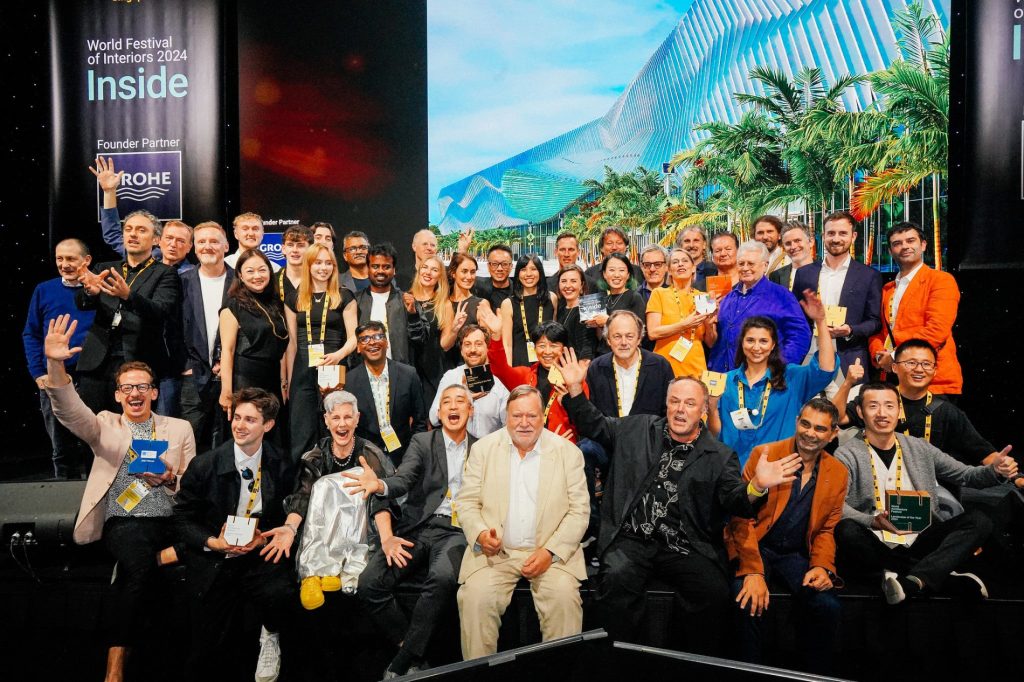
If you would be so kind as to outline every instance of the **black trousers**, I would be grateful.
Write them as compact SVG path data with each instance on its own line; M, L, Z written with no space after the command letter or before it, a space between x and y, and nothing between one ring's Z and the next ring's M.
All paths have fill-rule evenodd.
M415 656L423 657L435 628L445 610L453 605L458 587L458 574L467 543L465 536L461 528L452 527L448 517L436 516L404 538L414 543L413 547L407 548L412 557L405 567L388 566L383 551L375 549L366 567L360 576L357 594L381 632L395 645L402 644L403 648ZM410 618L406 617L398 605L394 594L397 584L426 568L425 581Z
M161 587L157 557L159 551L173 544L175 536L172 517L139 518L129 517L111 517L104 524L102 537L105 545L117 562L117 576L107 591L103 601L101 619L108 646L133 646L145 640L153 612L166 615L167 601L167 590Z
M296 355L289 393L289 437L292 461L298 461L304 453L312 449L321 436L327 435L322 408L322 401L317 380L317 369L308 367L308 355L306 349L300 348Z
M181 416L191 424L199 453L218 446L231 437L225 413L218 403L221 386L219 379L209 381L201 392L192 376L184 376L181 389Z
M713 655L719 653L728 629L730 587L724 567L695 551L684 554L670 550L658 542L643 540L620 533L602 555L594 601L601 624L613 640L638 642L640 624L644 615L647 585L651 578L658 578L669 583L680 596L687 615L684 625L687 651Z
M840 566L844 572L874 576L885 570L893 571L902 576L912 575L918 578L930 589L939 591L950 572L956 570L986 541L993 527L988 517L976 510L969 510L946 521L936 521L918 536L913 545L890 548L874 535L871 529L851 519L842 519L835 530Z

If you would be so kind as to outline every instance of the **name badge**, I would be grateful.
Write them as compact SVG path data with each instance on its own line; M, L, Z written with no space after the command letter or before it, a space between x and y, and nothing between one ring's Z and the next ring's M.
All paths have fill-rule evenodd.
M531 341L526 341L526 347L528 358L529 363L537 362L538 360L535 344Z
M826 325L833 328L845 325L847 313L847 307L838 305L826 305ZM816 324L814 327L814 336L818 335Z
M126 512L129 513L150 493L150 489L140 480L135 480L132 484L127 487L116 499L117 504Z
M133 474L149 473L159 475L166 472L166 464L159 458L168 451L169 442L165 440L133 439L129 450L126 456L129 460L128 473Z
M389 424L382 427L380 431L384 444L388 452L393 452L401 448L401 443L393 427Z
M236 546L243 546L249 544L254 538L257 526L258 519L254 517L249 517L229 515L227 518L224 538L228 544Z
M120 310L118 310L114 313L111 324L111 328L117 328L121 322L122 316Z
M563 385L565 382L564 378L561 373L557 366L552 366L548 372L548 381L552 384Z
M451 508L451 523L452 527L457 528L461 528L458 517L455 500L451 494L451 490L450 487L446 493L446 498L449 499Z
M308 367L316 367L325 355L325 345L321 343L313 344L308 345Z
M701 382L705 384L709 391L709 395L713 397L719 397L724 393L726 382L726 376L724 373L709 371L704 371L701 376Z
M749 411L745 408L740 408L730 412L730 416L733 424L738 430L754 430L757 428L752 421Z
M318 385L321 389L328 390L340 387L344 385L345 371L341 365L331 365L325 366L317 367L317 377Z
M693 346L693 342L682 336L680 336L673 346L669 354L673 358L679 362L683 362Z

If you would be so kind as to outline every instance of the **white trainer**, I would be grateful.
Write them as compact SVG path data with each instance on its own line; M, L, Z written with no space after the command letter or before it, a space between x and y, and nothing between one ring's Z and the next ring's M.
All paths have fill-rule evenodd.
M276 682L280 672L280 652L279 635L262 628L260 637L261 648L255 673L255 682Z

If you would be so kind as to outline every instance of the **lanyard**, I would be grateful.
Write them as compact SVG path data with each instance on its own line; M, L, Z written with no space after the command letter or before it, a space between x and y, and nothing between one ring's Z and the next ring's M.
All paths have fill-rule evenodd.
M325 338L327 317L331 302L329 294L325 294L320 326L320 338L319 343L323 345ZM311 299L310 310L305 311L306 337L307 346L312 341L312 332L310 314L312 311L312 297Z
M762 397L760 406L761 418L755 428L759 428L764 422L766 416L769 398L772 386L770 380L766 385ZM744 395L744 386L741 378L737 377L738 406L741 410L745 408Z
M531 342L525 310L525 299L520 299L520 307L524 336L528 344ZM538 326L542 323L543 307L542 302L538 297L538 320L537 324Z
M621 417L627 416L624 412L623 406L622 391L620 386L619 373L613 358L613 374L615 381L618 416ZM637 358L637 367L635 373L634 400L638 391L639 385L640 368L642 364L642 357Z
M932 419L933 415L930 411L926 411L924 434L923 439L930 443L930 439L932 430ZM906 423L907 419L902 398L900 394L899 419ZM926 395L926 410L932 404L933 396L929 390ZM909 424L903 434L910 436Z
M379 404L377 404L377 390L374 390L374 402L377 410L378 422L381 427L390 426L390 375L388 375L385 397L384 413L381 412ZM379 385L378 380L373 380L373 386L375 387Z
M142 268L134 275L130 281L127 281L128 273L128 266L127 261L122 264L122 271L123 277L127 282L129 289L131 289L132 284L137 280L139 276L155 262L155 258L150 257Z
M253 485L245 512L245 517L249 518L255 506L256 500L260 490L262 466L262 458L257 470Z
M792 291L795 281L796 268L791 268L789 279L789 289ZM818 288L820 293L820 282Z
M680 320L681 321L686 318L677 289L673 286L671 288L675 301ZM694 339L696 329L695 327L690 329L686 332L688 340L692 342ZM694 295L692 289L689 290L690 308L689 310L693 310L695 306L694 303Z
M284 279L286 272L286 268L282 268L279 274L278 279L279 299L280 297L281 302L285 302L285 294Z
M871 456L871 461L876 509L879 511L884 511L885 507L880 487L878 475L874 461L877 454L865 437L865 443ZM903 466L902 450L899 442L897 438L895 459L896 463L896 490L902 490L902 470Z
M548 417L550 411L556 399L557 394L553 386L552 386L550 395L544 410L543 418L543 422L545 426L547 425Z

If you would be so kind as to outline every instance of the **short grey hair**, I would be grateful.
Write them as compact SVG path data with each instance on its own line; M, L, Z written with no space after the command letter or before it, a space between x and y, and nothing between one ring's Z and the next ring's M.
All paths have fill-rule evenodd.
M809 242L814 243L815 239L812 231L806 223L796 220L792 220L786 223L781 233L780 237L784 237L789 232L795 230L801 230L807 238Z
M140 209L132 212L125 216L122 222L122 232L127 221L136 216L141 216L150 222L154 231L154 235L158 238L162 236L163 228L161 221L156 215L148 211Z
M678 233L676 240L677 246L682 246L683 239L688 234L692 232L697 233L705 244L708 242L706 230L702 226L692 225L685 228Z
M768 262L769 258L769 252L766 246L761 242L754 240L748 240L741 243L737 251L737 261L743 252L755 252L762 262Z
M608 337L611 324L617 319L621 317L629 317L636 325L642 341L644 335L645 327L643 320L633 312L629 310L622 309L613 311L607 318L604 328L604 334L606 339Z
M658 244L650 244L643 248L640 253L640 257L641 261L645 253L652 252L658 252L664 257L667 263L668 257L668 251L663 247Z
M324 413L330 414L334 409L342 405L348 404L352 406L354 411L359 412L358 400L355 395L344 390L330 392L323 400Z
M460 383L452 384L443 388L439 393L439 404L441 399L446 391L453 389L463 392L472 405L473 394L468 387Z
M529 395L535 395L542 405L544 404L543 398L541 392L536 387L524 384L514 388L510 393L506 402L506 411L511 410L511 405L514 401Z

